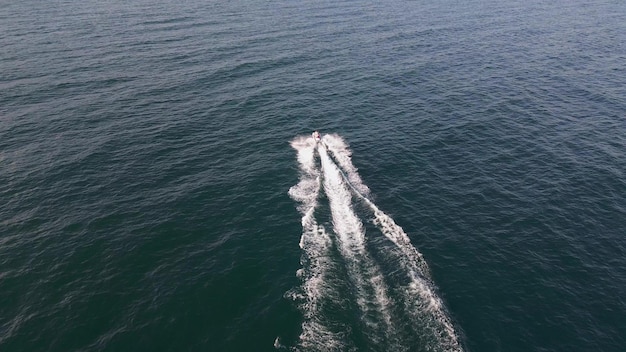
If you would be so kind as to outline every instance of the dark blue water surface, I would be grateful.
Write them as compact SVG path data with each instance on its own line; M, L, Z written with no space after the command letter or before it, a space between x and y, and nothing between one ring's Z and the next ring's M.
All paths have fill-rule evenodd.
M0 351L508 351L624 351L626 336L626 4L622 1L396 1L171 1L43 1L0 1ZM318 258L306 242L301 203L288 191L306 176L290 143L316 129L348 144L352 162L369 191L367 198L403 229L411 242L397 248L384 235L371 207L351 187L345 167L342 180L330 177L342 154L312 151L314 172L321 180L315 217L328 237L328 251ZM423 296L408 294L408 252L424 256ZM340 225L353 215L364 226L364 252L348 246L353 237L342 238ZM315 322L334 336L304 335ZM353 194L344 199L326 181Z

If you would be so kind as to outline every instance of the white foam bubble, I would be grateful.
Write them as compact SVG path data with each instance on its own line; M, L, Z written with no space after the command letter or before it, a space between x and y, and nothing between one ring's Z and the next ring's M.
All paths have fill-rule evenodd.
M462 351L455 331L440 297L436 295L434 285L431 280L428 266L420 252L412 245L408 236L403 230L393 219L378 208L368 197L369 188L363 184L357 170L353 165L350 157L352 154L344 140L339 135L325 135L324 144L328 146L341 168L338 173L346 182L358 197L363 199L373 212L375 217L374 222L384 235L395 244L401 253L400 261L411 282L404 290L403 298L406 307L411 308L409 312L423 321L425 312L433 318L430 322L426 321L430 328L435 330L433 335L437 338L441 347L448 351Z
M311 138L300 137L293 140L291 146L298 151L297 157L300 167L300 179L298 184L290 188L289 195L299 203L298 209L302 214L302 234L299 244L303 251L302 258L303 268L297 271L297 275L303 281L299 293L292 292L292 299L300 301L300 306L303 312L304 320L298 344L300 348L307 350L311 346L326 346L327 350L342 350L345 344L343 335L331 331L322 314L320 314L321 307L320 303L322 299L335 296L335 288L328 284L328 277L333 265L329 255L332 245L332 240L323 227L317 223L314 215L321 186L319 169L316 164L314 155L315 145Z
M353 299L361 312L364 334L374 349L393 350L411 350L402 339L402 328L396 328L397 323L407 323L394 313L407 317L415 332L431 336L432 342L423 341L425 350L458 352L463 351L448 313L431 280L428 266L421 253L412 245L408 236L392 218L383 212L368 198L369 188L363 184L357 169L352 165L351 151L339 135L325 135L321 143L317 143L310 137L298 137L292 141L292 145L297 151L301 174L299 183L289 190L290 196L299 203L298 208L302 215L302 235L300 240L303 267L297 272L303 283L297 294L293 293L293 298L301 302L304 319L298 345L295 350L318 350L331 351L350 350L354 347L348 336L349 332L328 321L323 308L324 302L344 300L337 288L337 265L344 265L355 291ZM389 285L378 264L367 251L364 225L353 207L353 195L360 197L373 213L375 226L395 245L394 251L387 247L380 248L380 253L397 262L409 280L404 284ZM317 222L315 212L322 187L329 201L334 233L329 233ZM337 262L332 253L335 244L345 262ZM402 314L392 308L399 302L403 303ZM316 158L316 148L321 162L321 171ZM394 293L394 301L388 296L390 288Z
M335 159L343 171L345 172L352 187L356 188L363 195L369 195L370 190L362 181L357 168L353 165L351 157L352 153L347 144L343 139L343 138L336 134L328 134L323 136L323 142L332 153Z
M365 232L361 221L354 212L352 205L352 196L337 166L330 158L324 145L318 147L322 165L324 189L330 203L334 231L337 235L339 240L339 248L346 262L348 271L357 292L356 302L363 313L363 317L365 325L377 333L369 335L373 342L382 343L375 338L386 336L387 348L392 349L399 342L394 339L396 334L394 328L389 308L390 302L387 292L387 288L382 274L376 263L370 257L365 248ZM379 320L372 317L382 318L382 327Z
M431 329L441 333L433 334L446 351L462 351L458 338L440 297L436 295L434 285L431 280L428 267L423 257L410 242L408 235L396 224L394 220L383 212L373 203L368 199L364 198L366 202L374 212L376 225L380 228L384 235L393 242L402 253L401 262L407 272L411 282L405 290L405 305L414 307L410 313L421 318L425 312L429 314L435 319L429 324ZM421 302L415 302L416 297L420 298Z
M414 308L408 312L423 319L423 313L428 313L435 319L429 324L431 329L443 332L434 334L439 341L440 345L448 351L462 351L458 338L440 297L436 295L434 285L431 280L429 268L422 255L411 243L409 237L399 225L389 216L382 211L366 196L354 189L356 194L361 197L374 213L374 222L384 235L395 244L401 253L400 261L406 271L411 282L404 292L405 305ZM420 298L420 302L415 301L416 296Z

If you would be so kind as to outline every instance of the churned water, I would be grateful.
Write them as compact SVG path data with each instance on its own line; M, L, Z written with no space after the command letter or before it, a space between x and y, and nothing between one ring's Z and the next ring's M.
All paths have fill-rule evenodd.
M623 1L375 1L71 1L1 1L0 7L0 351L623 351L626 341L626 6ZM317 128L323 133L318 143L310 135Z

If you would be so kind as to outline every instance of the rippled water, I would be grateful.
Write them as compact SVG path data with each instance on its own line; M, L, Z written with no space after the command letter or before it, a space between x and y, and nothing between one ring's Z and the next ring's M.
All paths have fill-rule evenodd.
M620 1L515 2L511 1L234 1L225 3L193 1L29 1L0 3L0 315L0 351L136 350L253 351L300 350L622 351L626 343L626 41L626 6ZM291 190L309 176L292 144L316 130L346 145L342 152L306 149L319 183L299 198ZM325 232L309 232L302 211L315 200L314 220ZM394 242L384 234L406 235L410 242ZM411 263L421 263L419 275L411 277ZM382 214L402 228L385 227ZM349 154L354 170L341 163Z

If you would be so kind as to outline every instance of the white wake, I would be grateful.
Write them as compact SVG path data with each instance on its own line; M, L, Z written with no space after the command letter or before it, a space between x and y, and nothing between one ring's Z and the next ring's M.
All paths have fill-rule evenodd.
M290 145L297 151L300 170L300 182L289 190L290 197L295 200L302 215L302 235L300 240L303 267L298 272L303 285L290 297L299 302L303 315L302 331L294 350L311 351L341 351L363 349L385 351L463 351L442 300L437 294L424 258L411 243L409 237L393 219L382 211L368 198L370 190L363 182L351 159L351 152L344 140L338 135L325 135L318 144L312 138L296 137ZM358 312L358 335L354 330L354 323L335 321L324 307L330 302L353 302ZM391 245L380 245L370 240L353 202L353 197L363 203L373 216L373 224ZM319 224L317 212L321 190L326 195L333 230L329 232ZM395 263L407 278L399 282L396 277L386 277L377 258L384 258L386 264ZM348 290L338 288L347 284Z
M290 292L291 297L302 302L301 306L304 313L304 320L298 348L309 351L340 351L345 349L346 344L341 334L332 332L321 311L321 300L325 297L333 297L337 296L329 280L329 270L334 265L329 254L332 245L332 241L323 226L319 226L314 216L321 183L319 170L316 166L314 157L315 143L311 138L297 138L290 144L296 151L300 169L300 180L298 184L290 188L289 195L299 203L298 209L302 215L301 221L303 230L300 242L300 247L303 251L302 262L303 267L298 273L303 282L300 292Z
M343 181L342 175L334 162L330 159L324 145L320 144L318 148L321 161L324 179L323 183L325 192L329 200L333 225L333 232L337 235L338 245L346 264L347 271L356 292L357 303L362 314L365 327L369 336L386 337L372 341L372 343L387 343L391 349L391 344L395 344L393 333L392 319L388 307L390 301L387 294L383 276L377 265L370 257L365 247L365 232L361 221L354 212L352 205L352 195Z

